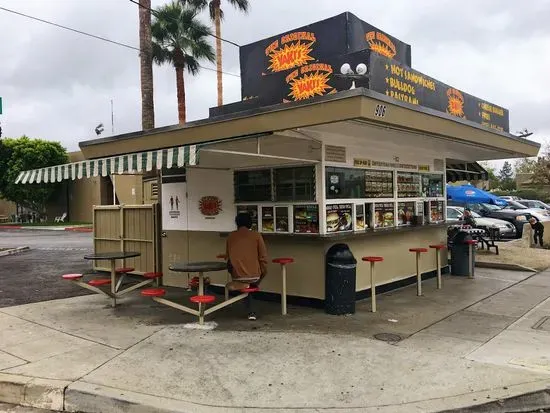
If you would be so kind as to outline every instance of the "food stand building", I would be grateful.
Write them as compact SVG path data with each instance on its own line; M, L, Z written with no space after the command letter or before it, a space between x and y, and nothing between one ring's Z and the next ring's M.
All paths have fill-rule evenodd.
M212 109L209 118L185 124L83 142L79 145L88 161L21 173L18 181L26 183L125 173L153 176L159 171L161 218L159 253L164 285L179 286L188 281L167 269L172 262L211 260L224 251L227 232L234 230L234 217L239 210L251 212L256 230L262 232L271 257L290 256L296 261L288 269L288 295L318 303L325 299L325 253L335 243L346 243L357 258L368 255L385 257L377 268L377 285L389 288L414 280L416 268L410 249L445 242L446 181L477 178L485 172L474 161L536 156L539 144L509 134L507 110L469 95L411 69L409 46L346 13L339 16L240 48L244 101ZM370 282L368 266L357 264L357 298L368 295ZM277 294L282 290L275 266L262 285L263 292ZM432 253L422 256L421 270L425 275L436 274L436 256ZM213 284L225 284L224 274L211 276ZM447 269L446 259L441 262L443 272ZM331 46L326 32L332 30ZM96 250L106 244L96 243Z

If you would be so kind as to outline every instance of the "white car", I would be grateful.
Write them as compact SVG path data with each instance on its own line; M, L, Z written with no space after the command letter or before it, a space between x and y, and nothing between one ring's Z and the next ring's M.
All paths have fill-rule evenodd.
M511 223L506 221L493 218L483 217L475 212L471 211L476 223L476 227L483 228L498 228L501 237L506 238L516 238L516 227ZM447 206L446 213L447 211L447 222L451 223L460 221L464 213L464 208L453 206Z
M528 208L517 201L511 200L507 200L508 204L505 208L528 213L534 217L539 221L550 221L550 215L548 211L544 209L536 208Z

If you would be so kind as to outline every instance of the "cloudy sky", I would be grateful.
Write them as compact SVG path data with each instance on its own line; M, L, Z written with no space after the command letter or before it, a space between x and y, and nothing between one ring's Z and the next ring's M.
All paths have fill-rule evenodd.
M413 68L464 91L510 109L511 132L527 127L536 133L530 138L544 143L550 136L550 25L550 0L531 0L524 2L513 0L423 0L419 1L399 0L342 2L333 0L251 0L252 8L248 15L241 15L227 7L222 36L239 44L244 44L347 11L412 45ZM139 78L139 59L136 51L63 30L0 10L0 25L2 32L0 43L0 95L4 101L3 113L0 117L5 136L16 137L22 135L60 141L70 150L77 150L79 141L95 138L94 128L101 122L107 127L103 136L111 135L110 102L114 100L115 134L139 130L141 126ZM0 0L0 6L78 29L138 47L138 6L127 0ZM166 66L154 68L156 127L177 123L174 69ZM208 117L208 108L216 104L215 72L203 70L197 78L187 78L188 120ZM225 103L240 100L240 81L237 76L224 75ZM224 72L239 74L238 48L224 44ZM154 8L167 0L153 0Z

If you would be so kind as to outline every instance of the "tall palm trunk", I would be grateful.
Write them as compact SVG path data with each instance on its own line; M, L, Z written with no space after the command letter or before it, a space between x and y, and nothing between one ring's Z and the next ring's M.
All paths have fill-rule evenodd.
M152 54L151 19L151 0L140 0L139 15L140 60L140 72L141 86L142 108L142 130L154 129L154 104L153 81Z
M217 88L218 106L223 106L223 85L222 62L222 51L221 28L221 23L220 2L218 1L215 5L215 21L216 43L216 55L217 77Z
M186 109L185 94L184 71L183 67L176 67L176 75L178 108L178 112L179 124L185 124L186 120Z

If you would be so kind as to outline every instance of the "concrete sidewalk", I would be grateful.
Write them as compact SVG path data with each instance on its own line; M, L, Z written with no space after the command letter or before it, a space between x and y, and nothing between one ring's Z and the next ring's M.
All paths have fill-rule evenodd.
M83 232L87 232L89 233L94 232L92 226L88 224L84 225L71 225L69 226L61 224L59 225L47 225L43 226L33 225L29 226L21 225L0 225L0 230L23 230L46 231L64 231Z
M212 331L198 331L184 328L194 318L136 295L127 298L114 310L102 296L87 296L0 309L0 401L56 410L110 413L121 412L294 412L434 412L493 402L535 391L529 402L543 402L545 391L550 385L550 332L545 317L550 314L550 272L537 274L484 269L477 269L476 279L445 277L443 290L436 290L434 279L423 284L424 297L416 297L415 286L379 296L379 313L369 313L370 301L360 302L355 315L344 317L327 316L320 310L290 307L288 317L281 317L278 304L259 302L258 311L262 317L255 323L244 319L244 310L238 304L217 315L218 328ZM170 295L186 301L181 290L173 290ZM379 341L382 333L393 342Z

